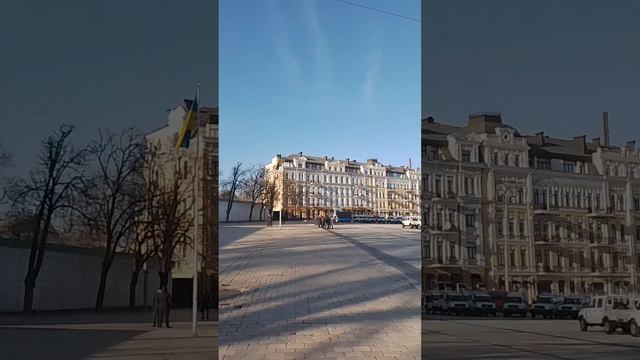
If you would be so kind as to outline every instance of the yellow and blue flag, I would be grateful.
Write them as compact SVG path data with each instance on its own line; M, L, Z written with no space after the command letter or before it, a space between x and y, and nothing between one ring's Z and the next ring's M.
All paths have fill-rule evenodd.
M194 136L197 128L198 101L197 96L192 100L185 99L185 105L188 110L184 117L182 126L179 132L178 137L176 144L176 149L184 148L188 148L190 143L191 138Z

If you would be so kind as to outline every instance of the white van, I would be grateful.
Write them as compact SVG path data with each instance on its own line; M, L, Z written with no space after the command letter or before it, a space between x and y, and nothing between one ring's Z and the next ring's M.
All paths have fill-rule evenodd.
M590 305L581 309L578 316L581 331L587 331L589 326L600 326L604 327L605 333L610 334L614 332L621 327L625 333L630 332L630 320L632 315L629 306L630 300L627 296L621 295L605 295L601 296L593 296Z
M403 228L407 227L416 229L420 229L421 227L421 218L418 216L410 216L408 217L404 217L402 221L402 226Z

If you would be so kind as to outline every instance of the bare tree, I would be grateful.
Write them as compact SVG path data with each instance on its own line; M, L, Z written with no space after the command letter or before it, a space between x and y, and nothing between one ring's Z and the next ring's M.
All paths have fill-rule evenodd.
M23 300L23 312L28 313L32 311L36 281L41 270L52 223L55 213L68 204L69 196L81 183L83 167L85 162L85 151L74 149L70 137L75 127L68 125L62 125L59 129L43 141L38 164L30 173L29 179L14 180L10 187L8 195L14 207L20 207L33 217L31 243L31 247L26 275L24 279L25 290Z
M226 192L227 198L227 205L225 221L229 222L230 215L234 201L238 194L239 189L244 180L245 175L247 170L242 168L242 164L243 163L239 162L232 168L230 176L226 180L223 185L224 192Z
M190 234L194 220L193 215L194 197L190 196L193 190L191 181L187 176L187 170L180 167L178 161L165 161L164 164L170 164L158 169L159 177L158 176L159 191L155 203L155 209L158 221L157 228L157 236L159 237L158 254L160 258L160 278L161 286L167 285L170 272L173 268L178 249L186 249L189 244L193 244L193 239Z
M265 174L263 187L262 198L262 202L264 206L268 208L272 218L273 216L273 210L280 196L280 188L279 183L280 177L280 173L276 172L272 174Z
M265 170L263 166L257 165L258 166L253 166L248 169L246 176L242 185L242 192L245 197L250 201L250 210L248 220L251 221L253 212L256 204L259 202L263 192L264 182Z
M81 215L95 240L104 247L104 251L95 304L95 309L99 311L103 309L107 280L111 266L118 251L123 251L126 239L134 236L139 207L143 197L139 187L142 181L141 167L144 154L144 146L140 136L132 129L127 129L118 134L107 132L100 132L97 139L88 146L88 153L96 167L95 171L87 180L79 198L79 206L74 206L75 210Z
M158 255L160 248L160 243L157 231L161 221L157 207L157 199L160 195L159 174L158 165L158 147L148 144L145 148L144 162L142 166L143 177L143 181L138 188L140 201L136 213L136 224L134 227L134 234L133 238L126 242L127 252L134 256L134 265L131 276L129 291L129 308L136 308L136 290L139 276L145 265L152 257Z

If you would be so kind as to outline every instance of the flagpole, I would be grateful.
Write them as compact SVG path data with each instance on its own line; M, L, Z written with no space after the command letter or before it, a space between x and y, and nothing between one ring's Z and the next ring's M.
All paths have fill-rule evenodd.
M198 218L199 214L198 209L198 191L199 183L198 179L199 171L199 147L200 131L199 120L200 106L198 103L196 115L196 156L194 176L194 226L193 233L194 231L193 244L193 271L192 298L192 332L193 336L197 336L197 322L198 300L198 256L197 252L198 238ZM199 101L200 84L200 80L198 77L196 91L196 99L193 101Z

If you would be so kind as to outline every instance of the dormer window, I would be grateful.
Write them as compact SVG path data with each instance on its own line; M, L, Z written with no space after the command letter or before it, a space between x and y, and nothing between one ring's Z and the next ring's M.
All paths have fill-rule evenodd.
M471 151L467 149L463 149L461 152L461 157L463 162L471 162Z

